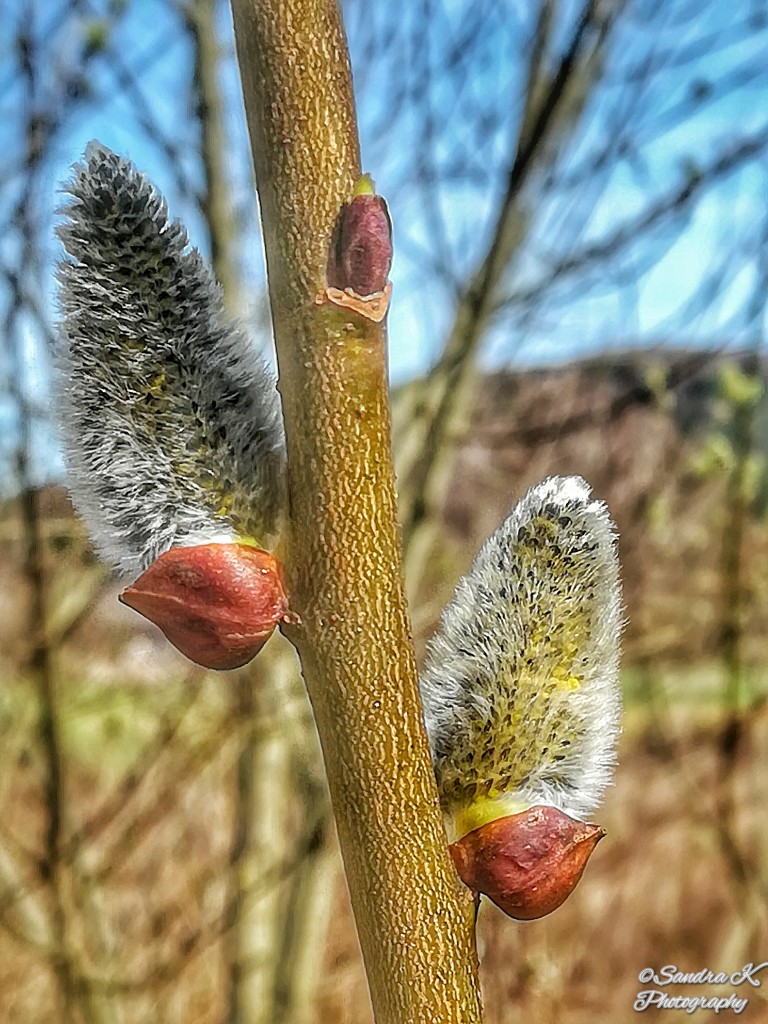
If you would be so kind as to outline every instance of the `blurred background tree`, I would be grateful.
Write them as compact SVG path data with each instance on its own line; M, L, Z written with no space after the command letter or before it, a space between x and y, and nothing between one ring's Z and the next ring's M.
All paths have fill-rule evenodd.
M768 412L764 396L768 209L768 14L760 1L674 0L422 0L376 5L343 3L355 74L364 160L394 213L396 253L390 339L406 573L420 651L460 571L526 486L551 472L581 472L608 501L620 528L628 620L625 666L626 728L617 783L604 816L610 834L573 899L551 919L522 927L483 909L480 922L488 1020L576 1021L597 1014L628 1021L641 967L658 962L730 970L756 958L768 937L768 826L758 766L768 750L765 476ZM221 677L190 669L148 625L115 604L116 585L94 559L66 500L51 384L57 190L92 136L131 158L156 182L215 269L230 309L249 323L256 345L270 345L259 234L228 5L221 0L4 0L0 103L0 545L0 1018L10 1021L362 1022L370 1016L336 851L313 725L292 654L276 637L253 666ZM767 1012L758 989L743 1017L758 1021Z

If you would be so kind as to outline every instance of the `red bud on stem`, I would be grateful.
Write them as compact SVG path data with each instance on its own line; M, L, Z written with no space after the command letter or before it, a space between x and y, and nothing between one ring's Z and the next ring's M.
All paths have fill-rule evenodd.
M339 212L332 237L326 274L328 287L315 299L319 303L329 302L345 308L349 308L376 322L380 322L385 316L391 291L388 276L392 260L392 227L386 203L383 198L375 194L373 183L368 175L364 175L357 184L354 197Z
M534 806L526 811L492 821L469 833L451 845L450 849L458 874L469 888L488 897L510 917L521 920L532 920L545 916L559 907L575 888L597 843L606 834L600 826L579 821L550 806Z
M269 638L278 622L290 617L280 563L270 553L249 545L233 543L212 543L198 546L173 548L163 554L130 586L120 596L120 600L156 624L175 647L189 659L207 668L222 670L237 668L251 660Z

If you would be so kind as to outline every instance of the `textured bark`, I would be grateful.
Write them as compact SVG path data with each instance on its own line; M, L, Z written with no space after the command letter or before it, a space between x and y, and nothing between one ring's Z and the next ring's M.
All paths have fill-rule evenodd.
M360 168L348 55L336 0L233 0L236 38L261 207L287 436L290 515L283 554L293 610L301 616L302 625L291 629L313 705L323 749L345 866L377 1022L387 1024L422 1021L471 1023L480 1017L473 938L473 905L449 862L419 703L415 665L402 581L391 452L384 327L343 310L314 305L314 296L322 288L331 232L341 204L350 199Z

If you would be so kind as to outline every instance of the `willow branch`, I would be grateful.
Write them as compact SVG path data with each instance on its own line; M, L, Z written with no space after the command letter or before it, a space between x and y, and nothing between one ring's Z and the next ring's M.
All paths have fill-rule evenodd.
M332 227L360 172L356 125L347 48L336 0L233 0L235 30L261 210L287 440L289 515L283 554L292 606L302 624L291 628L317 721L353 907L367 970L375 1016L379 1024L425 1021L470 1023L479 1019L471 901L459 885L448 856L422 718L402 580L390 438L384 327L351 312L313 302L322 287Z

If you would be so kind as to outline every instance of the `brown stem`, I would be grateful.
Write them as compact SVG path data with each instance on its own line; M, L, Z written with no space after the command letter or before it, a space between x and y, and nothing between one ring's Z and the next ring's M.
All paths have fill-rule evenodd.
M242 673L235 679L238 722L245 726L250 718L251 727L245 731L236 769L237 780L234 836L230 859L230 900L233 920L227 935L229 984L226 1024L236 1024L240 1021L263 1024L274 1021L274 979L278 972L278 954L283 917L284 883L282 878L270 885L263 885L275 863L288 856L286 845L286 805L288 798L288 743L277 717L278 692L274 682L275 661L268 650L263 657L255 660L247 673Z
M290 509L284 555L292 606L303 624L290 628L316 715L356 922L366 964L375 1016L379 1024L425 1021L470 1023L480 1019L471 897L460 885L448 858L429 753L422 724L415 665L402 582L391 451L384 328L349 311L313 304L323 279L333 225L342 204L349 200L360 169L349 60L337 2L326 0L233 0L235 31L260 201L286 428Z
M198 105L198 117L200 125L200 150L204 179L204 185L200 200L201 209L209 230L211 261L215 275L222 287L226 306L231 311L237 311L240 288L239 275L235 255L236 227L226 170L227 146L224 111L219 80L220 46L215 20L216 6L214 0L193 0L185 10L187 26L193 42L195 61L193 85Z
M23 526L21 553L23 571L29 586L29 602L27 628L30 644L25 667L35 687L39 704L38 732L44 769L44 804L47 817L43 840L42 873L51 889L51 931L55 955L49 963L57 985L58 1013L64 1024L74 1021L78 1002L74 979L74 952L70 949L64 891L68 880L67 866L62 855L62 833L66 799L58 696L52 654L47 642L48 584L44 563L44 544L36 491L32 481L33 416L25 391L21 324L24 305L22 292L14 287L3 326L3 337L8 338L11 361L10 396L16 400L19 416L19 434L16 453L17 481L21 489L20 503ZM10 219L18 229L22 243L18 281L32 280L36 272L34 234L34 197L42 162L51 138L35 114L34 98L38 89L34 41L27 28L19 33L16 43L27 114L25 174L27 186ZM32 7L27 4L25 24L31 25Z

